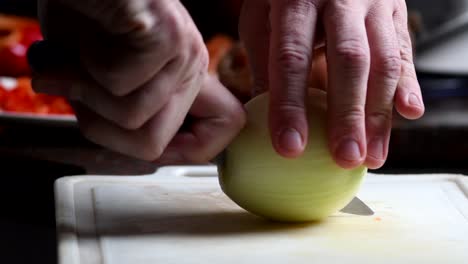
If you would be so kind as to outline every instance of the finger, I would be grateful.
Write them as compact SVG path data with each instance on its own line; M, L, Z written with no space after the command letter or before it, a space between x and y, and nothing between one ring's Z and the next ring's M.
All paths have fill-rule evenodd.
M144 39L148 34L138 33L137 26L145 21L144 17L153 16L156 23L156 13L151 11L145 1L81 1L78 5L75 1L63 0L39 1L39 16L45 38L59 48L71 51L71 54L59 54L68 59L66 55L77 57L78 60L72 63L79 63L80 56L86 65L91 63L91 73L101 68L107 67L102 74L97 73L98 80L105 87L127 86L134 87L139 85L128 85L113 79L119 78L119 71L125 72L138 73L140 78L136 82L145 83L151 75L148 70L157 71L170 60L169 56L175 53L164 41L157 46L158 39L152 38ZM181 23L176 23L170 27L166 26L170 19L180 21L177 17L180 12L170 10L171 17L158 18L161 29L157 34L151 34L159 37L164 40L172 37L167 29L173 29L174 36L178 36L177 32L180 27ZM163 55L159 58L153 56L157 55L150 49L143 50L142 47L135 47L131 45L148 45L151 40L154 47L158 47ZM151 58L152 54L154 59L150 67L138 67L145 63L144 58ZM50 50L49 54L41 56L46 58L55 54L54 50ZM122 74L119 79L130 78L131 74ZM117 87L115 92L124 94ZM169 8L161 8L161 12L165 12ZM106 12L100 12L104 7ZM155 23L150 27L156 27ZM132 71L126 71L128 67ZM80 52L80 48L85 50ZM171 43L175 45L179 43Z
M396 1L399 5L394 13L394 18L395 26L400 47L402 67L401 70L401 76L397 88L395 100L395 105L398 112L404 117L408 119L419 119L424 113L425 109L420 87L416 74L415 67L413 61L413 52L410 34L409 34L407 22L407 10L404 1Z
M35 91L65 97L71 100L82 102L88 108L102 117L123 128L131 130L138 129L144 124L166 104L176 86L182 84L178 79L180 75L180 64L173 62L167 66L151 80L133 93L123 97L114 96L104 89L85 73L81 73L77 70L73 70L63 71L59 73L52 73L39 75L32 80Z
M365 162L366 166L372 169L377 169L383 165L387 156L391 130L393 105L396 88L400 77L401 67L400 51L393 20L393 6L389 5L384 5L374 9L368 15L366 22L371 54L371 62L366 103L366 119L367 157Z
M158 21L153 30L144 34L113 36L109 37L108 32L97 31L93 32L88 28L83 28L87 37L80 44L82 52L81 57L82 62L89 74L102 86L114 95L121 96L129 94L148 81L168 63L189 49L198 54L205 48L200 34L192 23L187 23L191 18L187 17L179 5L172 4L160 7ZM190 45L196 44L195 49Z
M269 8L268 1L256 0L244 1L239 21L239 35L246 49L252 74L253 81L252 96L254 96L268 90L268 73L269 51L270 34L269 25Z
M243 127L246 119L243 107L229 91L213 76L206 76L202 88L190 110L190 114L194 120L187 131L177 134L169 145L161 158L155 162L163 164L172 163L204 163L209 161L218 154L230 143Z
M364 19L366 10L358 9L340 1L334 1L326 7L324 16L327 40L327 54L329 78L328 100L329 110L329 129L328 133L330 148L337 164L345 168L352 168L363 163L366 153L365 124L364 120L365 112L366 89L368 80L370 60L369 49Z
M91 141L117 152L141 159L151 161L159 158L162 154L170 141L174 136L180 127L198 91L195 89L181 89L179 93L174 94L169 102L164 106L162 110L141 128L137 130L127 130L120 127L96 114L85 107L79 107L75 110L82 133Z
M274 147L280 155L292 158L301 155L307 143L308 133L308 128L306 115L305 100L308 76L310 72L317 15L317 10L312 1L283 1L271 1L271 39L269 57L269 75L271 95L270 100L270 111L269 115L270 131Z
M168 63L184 50L190 49L186 46L192 42L197 42L200 50L204 46L202 38L190 17L178 1L85 1L78 5L73 1L64 0L60 1L51 1L43 11L47 15L42 15L48 38L58 42L62 45L76 47L79 51L81 62L92 78L111 93L118 96L127 95L148 81ZM95 13L105 7L105 12Z
M194 77L198 76L200 69L205 69L200 65L204 63L200 52L195 52L189 49L188 51L189 55L179 57L168 64L155 76L147 83L129 95L121 97L112 95L104 89L85 73L77 69L65 70L60 71L56 70L51 73L38 75L33 80L33 86L37 91L66 97L72 100L79 101L98 114L123 128L132 130L140 128L144 124L166 104L172 94L177 91L180 87L188 87L182 83L189 83L193 82Z
M108 0L96 1L88 1L60 0L56 1L50 0L49 2L56 4L59 3L64 7L68 8L85 15L98 23L100 27L113 34L125 34L149 31L157 23L159 18L152 9L163 8L169 4L171 4L171 1L161 0L163 1L130 1L120 0L112 1Z

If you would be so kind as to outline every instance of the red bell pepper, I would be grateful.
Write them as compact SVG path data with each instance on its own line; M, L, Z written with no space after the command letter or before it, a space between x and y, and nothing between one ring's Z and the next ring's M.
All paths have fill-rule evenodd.
M28 64L27 57L27 50L31 44L43 38L41 33L39 24L36 20L25 18L10 16L0 15L0 76L10 76L12 77L27 76L31 74L31 70Z

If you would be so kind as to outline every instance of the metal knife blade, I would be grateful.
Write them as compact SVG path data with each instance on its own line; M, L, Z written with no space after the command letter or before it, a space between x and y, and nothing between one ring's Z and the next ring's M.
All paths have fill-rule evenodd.
M361 200L357 197L354 197L352 201L346 206L342 209L339 211L344 213L351 214L365 216L369 216L374 214L374 211L369 207Z

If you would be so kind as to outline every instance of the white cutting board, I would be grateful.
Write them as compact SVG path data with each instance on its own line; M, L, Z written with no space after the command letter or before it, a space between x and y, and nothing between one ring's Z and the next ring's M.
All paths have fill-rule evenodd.
M157 264L197 264L218 263L235 264L300 264L305 263L398 264L406 263L443 264L468 264L468 178L454 175L408 176L368 176L358 196L377 213L372 216L360 216L338 213L321 223L291 225L268 222L247 213L230 201L220 190L217 180L215 167L167 167L159 170L153 175L133 177L111 176L78 176L59 179L56 184L56 208L58 231L60 264Z

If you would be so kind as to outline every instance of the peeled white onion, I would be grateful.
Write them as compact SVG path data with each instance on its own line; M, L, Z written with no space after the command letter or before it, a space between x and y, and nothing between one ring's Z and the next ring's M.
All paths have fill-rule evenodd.
M258 96L246 104L247 116L247 124L238 136L227 149L224 163L219 169L219 179L221 187L227 196L243 208L252 213L272 220L294 222L321 220L343 208L350 202L359 189L367 170L364 166L349 170L341 168L334 162L328 149L326 133L326 95L323 91L312 89L308 98L309 143L303 155L295 159L284 158L278 155L272 146L268 126L268 93Z

